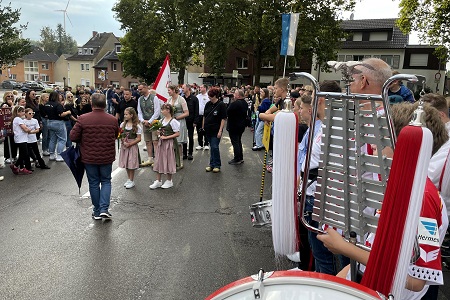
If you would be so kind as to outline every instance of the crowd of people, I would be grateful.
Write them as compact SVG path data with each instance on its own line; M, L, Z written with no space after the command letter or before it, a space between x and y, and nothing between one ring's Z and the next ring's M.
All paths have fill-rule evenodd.
M319 166L321 147L322 126L325 116L325 98L314 99L314 88L309 85L303 85L290 90L288 78L280 78L273 86L259 87L244 86L231 88L220 86L194 85L168 86L169 99L165 103L160 100L151 86L143 82L133 89L108 87L104 90L77 89L38 94L34 91L28 91L22 98L9 91L4 93L2 107L12 107L14 135L4 140L5 162L10 164L13 174L28 175L34 171L31 162L37 168L50 169L42 156L58 162L63 160L60 154L75 142L81 145L81 156L86 168L91 196L94 207L92 217L97 220L112 217L108 209L111 190L111 170L115 157L115 142L120 139L119 167L126 169L127 177L124 187L128 189L135 187L135 169L152 166L156 174L150 189L168 189L174 186L173 175L184 167L183 160L193 160L194 151L209 151L210 159L205 172L220 173L222 164L219 146L226 128L233 148L233 158L227 164L240 165L244 163L242 136L248 127L253 133L252 151L266 150L263 144L264 127L275 122L277 112L284 108L289 98L299 121L298 134L298 184L301 179L305 159L314 101L318 101L317 112L310 166L310 172L312 184L308 185L305 210L307 220L313 227L319 224L311 218L315 193L314 172ZM434 134L434 146L428 175L430 184L426 185L427 192L434 195L430 201L439 202L441 209L427 214L427 218L434 219L439 226L440 245L447 229L450 203L450 186L442 186L442 176L449 168L450 135L449 101L439 94L425 94L422 98L429 121L425 124ZM314 258L315 271L346 277L348 269L338 269L334 259L339 258L341 266L346 265L349 257L366 265L369 256L368 252L361 255L360 251L349 246L335 230L328 227L326 236L308 232L307 244ZM350 89L353 94L380 94L384 82L393 74L391 68L380 59L371 58L354 67ZM397 131L405 125L404 120L409 120L416 105L411 92L399 80L390 87L390 99L393 112L393 120ZM405 288L412 290L407 299L419 299L427 293L427 299L435 299L436 290L429 287L443 282L419 280L411 273ZM341 87L334 80L320 83L320 91L341 92ZM271 129L267 171L272 172L271 152L274 133ZM426 261L417 261L414 266L430 268ZM146 154L141 154L138 146L143 140ZM381 115L386 113L381 105L376 111ZM101 156L95 150L100 145L104 150ZM195 130L197 135L197 146L194 140ZM38 146L41 142L42 157Z

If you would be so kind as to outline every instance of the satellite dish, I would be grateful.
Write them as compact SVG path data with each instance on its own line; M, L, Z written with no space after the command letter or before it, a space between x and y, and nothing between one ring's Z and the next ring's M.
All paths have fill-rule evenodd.
M351 13L350 18L350 20L354 20L354 13Z

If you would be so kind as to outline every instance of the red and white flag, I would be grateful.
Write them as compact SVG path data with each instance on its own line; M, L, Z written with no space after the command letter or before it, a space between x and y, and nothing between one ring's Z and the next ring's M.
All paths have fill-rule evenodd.
M157 96L160 100L165 102L168 100L169 96L167 89L168 87L171 83L170 62L170 57L168 53L160 70L153 87L154 90L156 90Z

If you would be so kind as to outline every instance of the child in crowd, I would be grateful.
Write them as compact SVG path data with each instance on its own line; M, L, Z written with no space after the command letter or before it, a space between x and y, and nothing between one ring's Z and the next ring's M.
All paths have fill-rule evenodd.
M157 178L151 186L150 184L150 189L155 189L160 187L165 189L173 187L172 175L176 173L176 166L175 151L178 145L176 139L180 134L180 123L173 118L173 106L167 103L162 105L161 109L161 113L164 117L161 121L163 126L159 131L160 138L159 139L155 157L157 158L152 169L157 172ZM162 185L161 174L167 174L167 179Z
M34 114L35 114L32 108L25 108L25 116L24 123L33 133L28 133L28 139L27 143L29 156L35 161L35 167L43 169L50 169L50 167L46 165L45 161L41 157L38 146L36 132L39 132L40 128L39 123L37 119L33 118Z
M120 126L122 133L121 132L122 139L120 152L119 157L119 167L126 168L127 172L128 178L124 185L125 188L129 189L135 186L134 179L135 170L139 167L138 148L138 144L141 140L142 130L138 117L137 113L133 107L127 107L124 112L124 122L122 122Z
M26 126L24 122L25 110L24 106L15 106L12 113L13 122L14 140L16 144L19 151L19 157L16 164L11 164L10 166L14 174L19 175L25 175L32 174L30 160L27 143L28 141L28 133L37 133L39 130L32 130Z

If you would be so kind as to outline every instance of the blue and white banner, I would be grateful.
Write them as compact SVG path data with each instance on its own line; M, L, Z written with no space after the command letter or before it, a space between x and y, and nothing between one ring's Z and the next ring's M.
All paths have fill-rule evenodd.
M289 56L294 56L295 50L295 46L299 17L299 13L291 13L289 14L282 14L282 29L281 48L280 55Z

